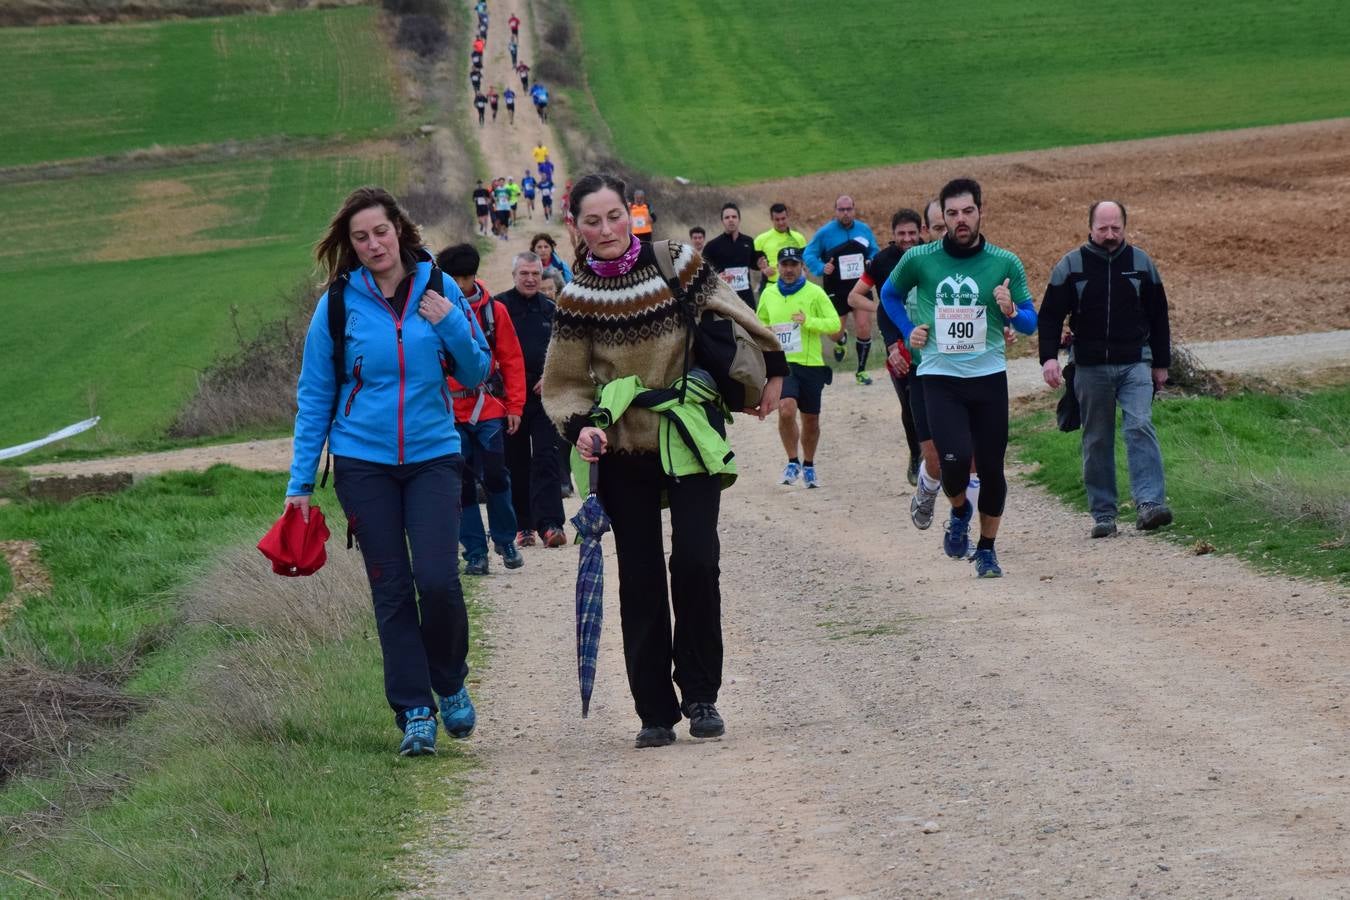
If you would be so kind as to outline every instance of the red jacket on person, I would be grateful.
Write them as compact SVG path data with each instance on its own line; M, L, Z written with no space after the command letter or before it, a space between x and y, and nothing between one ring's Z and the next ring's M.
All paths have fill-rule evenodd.
M499 374L505 389L505 397L486 394L478 421L522 415L526 400L525 372L523 355L515 329L505 305L493 299L481 282L476 282L480 296L469 302L487 339L491 356L486 383ZM456 423L468 423L478 400L476 386L468 389L451 375L447 379ZM489 334L486 312L488 302L492 303L493 319L493 332Z

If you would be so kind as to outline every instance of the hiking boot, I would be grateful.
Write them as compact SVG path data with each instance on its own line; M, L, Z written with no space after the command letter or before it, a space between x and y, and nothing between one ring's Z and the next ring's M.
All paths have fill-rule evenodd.
M653 725L644 725L637 735L635 741L635 747L638 749L667 746L675 742L676 734L673 728L667 726Z
M522 530L517 533L515 542L518 547L531 547L536 545L536 539L534 530L527 529Z
M911 486L917 486L919 482L919 476L918 478L920 460L912 457L907 468L906 475L908 482Z
M859 371L855 373L855 379L858 385L871 385L873 381L870 375L864 371Z
M1104 538L1114 536L1117 532L1117 526L1114 518L1103 518L1095 522L1091 530L1090 535L1092 539Z
M998 563L995 551L991 549L976 549L972 558L976 571L977 578L995 578L1003 576L1003 572Z
M802 468L798 462L788 461L783 472L781 483L785 485L790 485L795 484L801 474Z
M969 528L973 510L972 506L968 501L959 508L953 508L944 534L943 547L945 554L955 559L965 559L969 554Z
M551 528L544 529L541 535L542 542L545 547L552 548L564 547L567 543L567 538L564 531L560 528Z
M442 721L446 731L453 739L465 739L471 735L476 725L476 712L466 686L451 696L441 698L439 705Z
M426 707L408 709L405 715L404 734L399 750L400 756L432 755L436 753L435 743L436 737L436 721L431 709Z
M691 737L700 738L710 738L722 736L725 732L725 723L712 702L694 702L682 704L682 711L689 720Z
M488 575L489 569L488 557L484 556L476 556L467 559L464 571L464 575L481 576Z
M833 357L836 362L842 362L846 356L847 336L842 340L835 342L833 349Z
M1173 513L1165 503L1141 503L1138 507L1136 522L1137 530L1153 530L1170 524L1173 520Z
M926 530L931 526L933 518L937 491L929 492L920 485L916 489L911 499L910 510L911 520L917 529Z
M497 552L502 557L505 568L510 569L516 569L522 567L524 563L524 559L517 548L514 544L510 544L497 547Z
M803 481L806 488L810 489L819 487L816 471L814 465L804 465L802 468Z

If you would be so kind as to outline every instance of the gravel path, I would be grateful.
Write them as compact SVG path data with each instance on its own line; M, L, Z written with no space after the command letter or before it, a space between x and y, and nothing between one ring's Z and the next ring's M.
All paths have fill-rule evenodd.
M885 384L864 388L841 382L827 390L818 491L778 486L781 456L774 425L739 418L733 431L742 478L724 497L722 521L727 737L712 742L682 739L668 749L639 751L618 638L616 563L607 557L609 613L591 718L581 721L576 690L572 605L576 550L531 550L524 569L480 581L493 612L482 626L494 653L476 688L482 723L470 746L481 766L420 843L414 881L425 896L675 896L705 893L750 896L1121 896L1350 896L1345 694L1350 685L1350 597L1338 589L1257 574L1229 558L1201 556L1132 530L1106 542L1086 539L1086 518L1015 478L999 546L1008 577L982 582L940 553L940 527L922 533L910 526L900 462L879 451L899 441L899 410Z

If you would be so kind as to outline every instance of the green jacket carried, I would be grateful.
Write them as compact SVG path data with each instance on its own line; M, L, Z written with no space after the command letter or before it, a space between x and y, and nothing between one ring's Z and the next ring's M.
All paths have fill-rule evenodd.
M642 407L660 415L659 444L662 469L673 477L701 474L721 476L723 489L729 487L737 478L734 456L726 437L725 427L730 417L711 376L696 368L665 388L647 389L636 375L620 378L601 387L590 417L595 427L608 428L632 406ZM589 493L589 471L574 449L572 456L572 469L582 495Z

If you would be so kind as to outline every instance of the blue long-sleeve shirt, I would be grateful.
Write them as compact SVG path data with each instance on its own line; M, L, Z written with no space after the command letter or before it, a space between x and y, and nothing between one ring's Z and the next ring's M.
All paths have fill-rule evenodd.
M803 252L803 259L809 271L818 277L823 275L824 264L829 251L851 240L859 243L866 260L872 259L880 249L872 231L867 224L855 219L850 228L846 229L836 219L832 219L815 232Z

